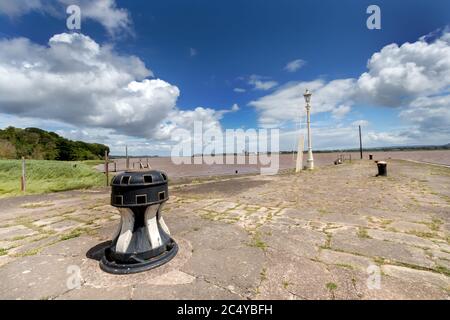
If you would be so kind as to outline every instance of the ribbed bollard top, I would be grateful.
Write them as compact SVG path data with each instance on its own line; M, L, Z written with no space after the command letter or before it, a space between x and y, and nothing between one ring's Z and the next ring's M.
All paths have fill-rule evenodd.
M149 171L126 171L115 176L112 181L111 186L111 205L117 207L146 206L163 202L168 199L168 180L167 175L163 172L155 170Z

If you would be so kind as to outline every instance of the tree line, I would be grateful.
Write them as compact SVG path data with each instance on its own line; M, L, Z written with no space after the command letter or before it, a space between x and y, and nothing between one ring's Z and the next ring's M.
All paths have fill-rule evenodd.
M50 132L37 128L29 128L23 129L10 126L0 131L0 158L5 159L20 159L22 156L29 159L46 160L63 160L70 161L103 159L105 151L109 152L109 147L105 145L96 143L88 143L80 141L73 141L60 136L54 132Z

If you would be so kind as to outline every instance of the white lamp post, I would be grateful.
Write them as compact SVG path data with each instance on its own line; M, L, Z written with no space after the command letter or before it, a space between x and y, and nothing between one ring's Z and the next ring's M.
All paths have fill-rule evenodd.
M308 91L310 90L306 90L304 94L304 97L306 102L307 122L308 145L308 155L306 168L312 170L314 167L314 163L312 151L311 135L310 120L310 110L311 106L310 105L311 96L312 94Z

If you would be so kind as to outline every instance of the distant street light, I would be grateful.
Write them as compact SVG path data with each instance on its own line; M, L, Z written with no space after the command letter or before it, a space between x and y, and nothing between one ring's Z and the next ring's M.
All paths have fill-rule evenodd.
M310 120L310 107L311 109L310 102L312 94L310 93L308 89L305 90L304 97L306 102L307 122L308 145L308 155L306 168L312 170L314 167L314 163L312 151L311 135Z

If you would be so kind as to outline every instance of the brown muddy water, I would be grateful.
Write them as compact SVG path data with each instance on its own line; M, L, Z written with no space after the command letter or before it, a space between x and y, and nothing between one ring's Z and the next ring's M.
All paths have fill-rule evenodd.
M139 169L139 162L146 165L148 160L151 169L160 170L166 172L171 178L230 175L242 174L261 173L261 168L276 167L276 158L278 155L278 166L280 170L295 168L295 157L291 154L273 155L267 157L268 165L262 165L260 160L255 156L245 157L245 164L237 164L236 156L231 164L226 162L224 156L204 156L202 164L194 164L194 159L190 157L180 158L175 158L173 162L170 157L138 158L130 158L130 169ZM369 159L369 154L373 154L373 160L384 160L395 159L410 160L438 164L446 165L450 166L450 150L434 150L430 151L399 151L377 152L363 152L364 159ZM353 152L349 153L318 153L314 154L314 163L317 168L326 165L333 165L333 163L340 155L344 155L346 159L359 160L360 156L359 152ZM126 161L124 157L118 159L114 159L115 165L109 164L109 171L114 171L114 166L118 172L126 170ZM99 171L104 171L104 165L97 166ZM306 164L306 153L303 159L303 164ZM181 162L182 159L184 164L175 164L176 161ZM249 164L250 161L256 161L258 164ZM196 161L201 162L201 157L197 157ZM223 164L217 163L222 159ZM244 157L240 157L243 162Z

